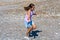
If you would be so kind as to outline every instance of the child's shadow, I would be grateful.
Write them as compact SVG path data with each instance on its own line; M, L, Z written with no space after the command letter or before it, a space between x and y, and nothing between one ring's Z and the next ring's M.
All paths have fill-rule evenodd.
M39 32L43 32L42 31L36 30L37 31L32 31L29 35L29 37L33 37L36 38L37 37Z

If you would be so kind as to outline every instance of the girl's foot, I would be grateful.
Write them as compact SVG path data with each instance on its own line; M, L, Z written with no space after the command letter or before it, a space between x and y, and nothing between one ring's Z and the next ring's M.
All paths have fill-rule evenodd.
M29 40L29 37L25 36L24 38L28 40Z

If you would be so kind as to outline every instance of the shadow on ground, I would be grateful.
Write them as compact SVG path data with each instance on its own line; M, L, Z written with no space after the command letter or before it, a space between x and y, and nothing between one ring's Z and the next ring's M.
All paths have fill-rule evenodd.
M32 31L29 35L29 37L34 37L35 38L39 35L37 34L43 31L40 30L34 30L36 31Z

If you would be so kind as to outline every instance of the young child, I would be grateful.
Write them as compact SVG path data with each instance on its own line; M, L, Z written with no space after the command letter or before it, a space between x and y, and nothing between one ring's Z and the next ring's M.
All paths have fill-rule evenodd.
M36 29L36 26L32 20L32 16L37 14L34 12L35 6L32 2L31 4L28 5L30 6L24 7L24 8L27 13L26 14L24 21L26 28L27 28L26 37L23 37L29 40L29 33L34 29Z

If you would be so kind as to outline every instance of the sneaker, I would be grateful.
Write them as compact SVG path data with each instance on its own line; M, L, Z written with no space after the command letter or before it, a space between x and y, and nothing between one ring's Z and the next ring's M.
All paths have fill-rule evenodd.
M23 37L28 40L29 40L29 37L25 37L27 36Z

